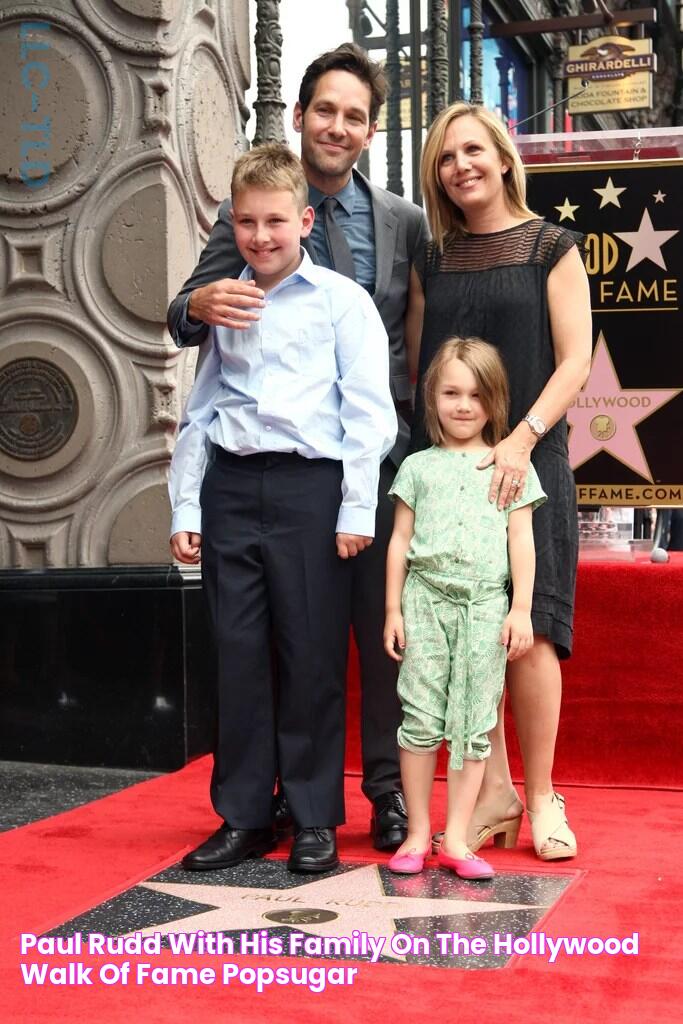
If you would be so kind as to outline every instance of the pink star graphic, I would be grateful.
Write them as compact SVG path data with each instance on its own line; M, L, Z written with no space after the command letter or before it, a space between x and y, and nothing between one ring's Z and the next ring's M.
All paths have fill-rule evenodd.
M587 383L566 414L571 429L569 439L569 458L572 469L576 469L599 452L604 450L640 475L649 480L653 479L635 428L641 422L674 397L683 389L662 389L642 390L621 388L603 333L600 332L593 357L591 371Z
M616 236L628 244L632 249L626 270L630 270L647 258L663 269L668 269L661 252L661 248L666 242L679 233L678 230L655 230L648 211L645 207L637 232L613 232Z

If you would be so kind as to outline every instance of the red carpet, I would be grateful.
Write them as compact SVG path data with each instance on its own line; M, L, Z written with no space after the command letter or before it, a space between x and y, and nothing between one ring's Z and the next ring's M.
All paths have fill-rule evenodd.
M157 778L95 803L0 836L0 862L3 874L3 913L0 925L3 1020L14 1022L128 1022L133 1017L146 1022L178 1022L193 1018L203 1022L276 1020L283 1024L390 1019L392 1023L432 1020L478 1020L487 1015L518 1024L534 1019L563 1024L576 1020L600 1024L671 1019L683 970L683 892L679 866L683 820L681 793L565 788L572 823L580 838L580 856L569 865L542 866L532 855L526 825L517 851L491 851L490 858L499 870L548 872L580 870L583 874L541 924L548 936L621 936L640 933L639 956L563 956L552 965L542 958L517 958L508 968L496 971L470 971L386 964L360 964L354 987L314 994L303 988L272 988L257 996L252 988L138 987L24 987L19 972L18 933L46 931L173 863L215 825L207 800L208 758L172 775ZM386 860L372 851L367 836L367 803L359 796L357 779L348 779L348 825L340 833L341 856L346 860ZM214 957L182 957L183 966L210 966ZM435 821L443 811L444 787L439 784L435 798ZM178 959L164 952L154 962L178 965ZM277 966L296 963L277 957Z
M680 864L683 834L682 761L683 703L680 692L680 639L683 620L683 555L662 567L648 563L581 564L578 583L575 658L567 665L557 775L580 846L579 858L565 865L543 865L534 858L526 823L515 851L490 850L490 859L500 872L568 873L577 879L538 927L550 937L640 935L638 956L562 956L552 965L544 957L518 957L502 970L464 970L361 962L354 986L315 994L302 987L272 987L259 996L252 988L158 986L24 987L19 968L19 932L42 933L69 920L174 863L216 825L208 803L208 759L56 817L0 835L3 912L0 922L0 986L3 1021L84 1024L140 1021L173 1024L196 1018L204 1024L227 1020L241 1024L269 1020L284 1024L371 1020L401 1022L503 1019L511 1024L533 1021L624 1024L679 1019L680 978L683 974L683 892ZM367 834L369 806L359 794L359 779L347 778L347 826L340 831L340 854L345 861L387 861L372 850ZM357 683L352 670L348 767L358 769ZM434 793L434 823L442 820L446 789L441 782ZM215 958L187 956L182 966L210 967ZM153 963L178 966L178 958L164 951ZM302 965L302 961L269 958L271 966ZM253 967L254 958L230 957Z

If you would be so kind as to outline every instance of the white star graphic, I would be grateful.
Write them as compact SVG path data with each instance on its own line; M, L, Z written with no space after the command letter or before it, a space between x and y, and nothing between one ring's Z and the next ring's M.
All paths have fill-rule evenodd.
M562 205L553 207L560 213L560 222L566 219L570 219L575 222L574 211L579 208L579 206L570 204L568 197L566 197Z
M613 232L616 236L631 246L632 250L626 270L630 270L644 260L648 259L663 269L668 269L661 253L661 248L666 242L679 233L678 230L654 230L648 210L645 207L638 230L634 232Z
M653 194L653 198L654 198L656 203L663 203L667 195L660 190L658 192Z
M375 940L384 940L380 955L403 961L405 956L391 951L390 943L397 930L395 920L418 917L482 914L521 909L530 910L535 904L510 904L475 898L468 892L469 899L410 896L410 890L420 892L425 884L416 876L403 878L400 883L407 895L386 895L377 866L369 865L333 876L284 889L208 885L188 883L145 882L141 887L190 901L207 904L212 908L165 924L151 926L141 932L143 937L157 932L163 935L193 932L255 931L283 926L263 916L278 910L330 910L338 916L332 921L310 923L310 914L301 925L297 922L287 926L310 935L351 936L354 931L363 932ZM482 897L487 894L484 888L475 894Z
M610 176L608 177L606 185L602 188L596 188L592 190L601 196L600 209L609 204L622 208L618 196L627 189L625 187L615 187Z

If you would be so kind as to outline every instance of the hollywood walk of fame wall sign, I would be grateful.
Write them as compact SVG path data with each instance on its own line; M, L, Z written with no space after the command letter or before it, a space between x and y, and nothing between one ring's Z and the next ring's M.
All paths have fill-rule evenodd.
M589 379L568 412L570 462L576 478L579 505L649 506L683 505L683 462L680 445L683 408L683 347L681 343L681 278L683 274L683 206L680 201L681 160L608 163L535 165L529 169L529 206L548 220L584 235L584 259L590 283L593 318L593 359Z

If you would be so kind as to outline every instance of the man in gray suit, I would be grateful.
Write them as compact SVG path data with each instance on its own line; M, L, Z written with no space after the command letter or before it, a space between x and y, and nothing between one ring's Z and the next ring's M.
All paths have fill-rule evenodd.
M401 715L396 692L396 666L383 652L385 555L392 528L393 508L386 494L408 446L412 399L406 342L416 349L422 314L410 290L410 271L414 258L428 238L427 222L422 209L372 184L353 168L362 151L369 146L376 129L378 113L387 93L383 70L359 47L348 42L316 59L305 71L294 113L294 127L302 136L301 158L309 185L309 201L317 213L312 235L302 243L314 261L355 278L372 295L389 337L391 387L400 425L396 445L382 466L375 543L353 559L353 627L361 664L361 730L364 794L372 802L371 833L377 849L394 849L405 840L407 820L401 787L396 734ZM264 295L250 282L236 280L245 265L234 243L229 201L221 205L217 220L196 268L168 309L168 329L178 346L198 345L206 338L209 324L241 329L259 317ZM276 825L285 822L286 806L276 802Z

